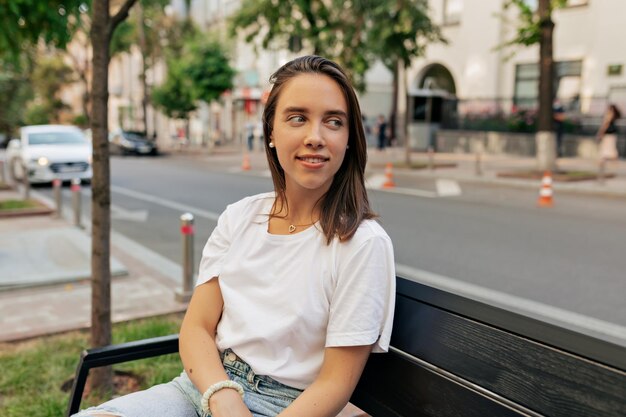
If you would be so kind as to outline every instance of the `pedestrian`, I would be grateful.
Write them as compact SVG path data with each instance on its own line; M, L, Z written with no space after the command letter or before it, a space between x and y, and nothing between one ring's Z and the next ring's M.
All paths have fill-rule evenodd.
M282 416L335 417L347 403L371 352L383 352L388 349L394 309L395 275L392 243L370 209L364 182L364 173L367 151L358 101L345 73L337 64L321 57L305 56L289 62L276 71L271 78L273 86L263 113L264 144L274 184L274 192L247 197L227 207L203 250L197 284L180 331L180 355L185 371L171 382L109 401L101 406L83 411L77 416L180 417L187 416L240 417Z
M563 148L564 123L566 118L564 106L561 104L560 100L556 99L553 105L553 119L556 138L556 151L557 157L561 157L564 155Z
M254 125L255 124L250 121L246 124L246 134L248 149L251 153L253 151L254 145Z
M385 148L387 140L387 123L384 115L380 114L378 117L376 128L378 147L379 150L383 150Z
M615 104L609 104L609 105L604 115L602 123L596 135L596 139L599 144L599 153L601 161L612 160L616 160L618 157L617 142L617 136L618 130L615 122L621 117L621 113Z

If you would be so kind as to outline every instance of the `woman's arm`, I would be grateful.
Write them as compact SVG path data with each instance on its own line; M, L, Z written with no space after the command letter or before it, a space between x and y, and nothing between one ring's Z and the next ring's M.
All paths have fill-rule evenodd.
M181 327L179 339L179 351L186 373L201 393L205 392L212 384L229 379L223 367L215 341L216 330L222 313L223 301L217 277L195 288ZM214 417L226 416L231 417L251 417L251 413L244 404L240 395L234 389L222 389L212 396L209 404Z
M281 413L278 417L336 417L347 404L357 384L372 349L371 345L364 346L330 347L325 349L323 364L319 374L312 384L289 406Z

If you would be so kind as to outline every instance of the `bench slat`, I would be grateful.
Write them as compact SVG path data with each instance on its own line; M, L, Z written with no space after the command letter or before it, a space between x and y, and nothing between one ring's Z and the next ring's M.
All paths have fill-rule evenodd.
M420 366L390 351L390 353L384 355L376 354L371 355L360 381L351 399L352 403L375 417L415 417L419 416L432 417L483 417L487 416L516 417L528 415L514 410L499 402L482 394L472 390L433 371Z
M411 355L419 358L532 410L551 416L611 416L620 417L626 415L626 373L498 329L400 295L396 299L396 317L392 339L393 346Z

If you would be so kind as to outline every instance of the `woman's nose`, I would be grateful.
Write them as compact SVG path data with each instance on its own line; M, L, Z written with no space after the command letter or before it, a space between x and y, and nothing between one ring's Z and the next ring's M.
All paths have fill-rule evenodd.
M310 147L316 149L323 146L324 142L321 131L321 124L312 123L310 128L305 139L305 146Z

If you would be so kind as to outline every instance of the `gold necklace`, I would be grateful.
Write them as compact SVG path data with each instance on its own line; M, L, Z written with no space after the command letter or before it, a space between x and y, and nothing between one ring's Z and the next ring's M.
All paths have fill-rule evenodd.
M304 224L293 225L295 224L290 224L288 227L288 231L290 234L295 232L297 229L297 227L301 227L310 226L314 224L315 222L312 223Z

